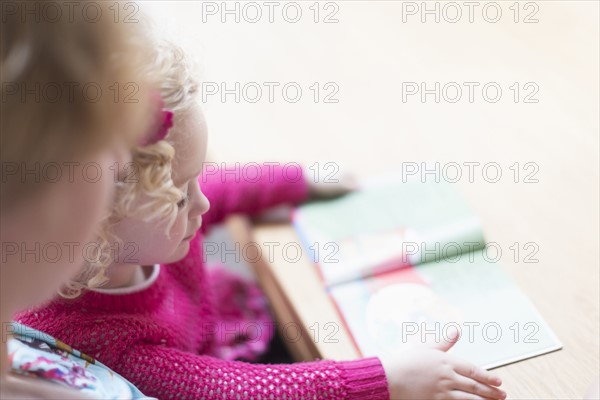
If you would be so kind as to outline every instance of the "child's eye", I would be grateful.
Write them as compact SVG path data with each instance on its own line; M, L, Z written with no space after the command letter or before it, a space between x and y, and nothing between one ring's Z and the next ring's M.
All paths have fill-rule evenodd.
M183 198L177 203L178 208L184 208L187 204L189 200L189 198L188 194L185 194Z

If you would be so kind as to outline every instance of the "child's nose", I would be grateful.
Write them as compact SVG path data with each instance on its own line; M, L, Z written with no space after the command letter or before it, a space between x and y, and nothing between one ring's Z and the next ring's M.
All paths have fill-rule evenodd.
M205 214L210 208L210 203L207 197L201 192L200 191L201 203L201 214Z
M208 199L199 189L198 194L198 196L197 201L194 202L190 215L192 217L196 217L200 216L204 214L209 210L210 206L210 204Z

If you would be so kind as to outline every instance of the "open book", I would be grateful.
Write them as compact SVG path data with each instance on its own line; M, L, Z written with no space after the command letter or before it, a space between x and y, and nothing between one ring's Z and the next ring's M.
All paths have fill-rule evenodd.
M309 254L319 269L323 282L354 339L356 347L363 356L375 356L403 350L411 346L429 345L451 336L454 330L461 331L461 339L451 351L463 358L486 368L492 368L559 349L563 346L529 300L509 278L497 261L497 251L486 247L480 222L451 183L398 182L392 179L382 179L365 186L361 190L338 199L301 206L294 213L294 224Z

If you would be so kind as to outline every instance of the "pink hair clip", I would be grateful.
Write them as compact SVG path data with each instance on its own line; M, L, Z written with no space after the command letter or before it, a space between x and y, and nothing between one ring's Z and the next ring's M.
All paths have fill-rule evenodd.
M169 110L163 108L164 103L161 97L157 95L157 108L159 111L157 114L156 120L150 133L150 134L145 137L141 144L142 146L146 146L157 143L159 141L165 139L169 131L173 126L173 112Z

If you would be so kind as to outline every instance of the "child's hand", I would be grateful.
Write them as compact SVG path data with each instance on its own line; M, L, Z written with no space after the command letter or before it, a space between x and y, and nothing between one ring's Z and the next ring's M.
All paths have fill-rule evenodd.
M470 400L491 399L506 399L506 393L498 388L501 384L501 379L485 370L469 363L456 358L446 353L458 340L458 334L450 343L444 342L436 348L416 349L409 350L400 354L394 358L382 359L382 363L385 370L390 388L390 396L392 400L407 399L466 399Z
M358 183L355 175L348 172L342 172L322 169L316 172L312 167L308 168L304 167L304 173L305 179L309 187L310 198L311 200L320 199L328 199L344 195L357 189L358 187Z

